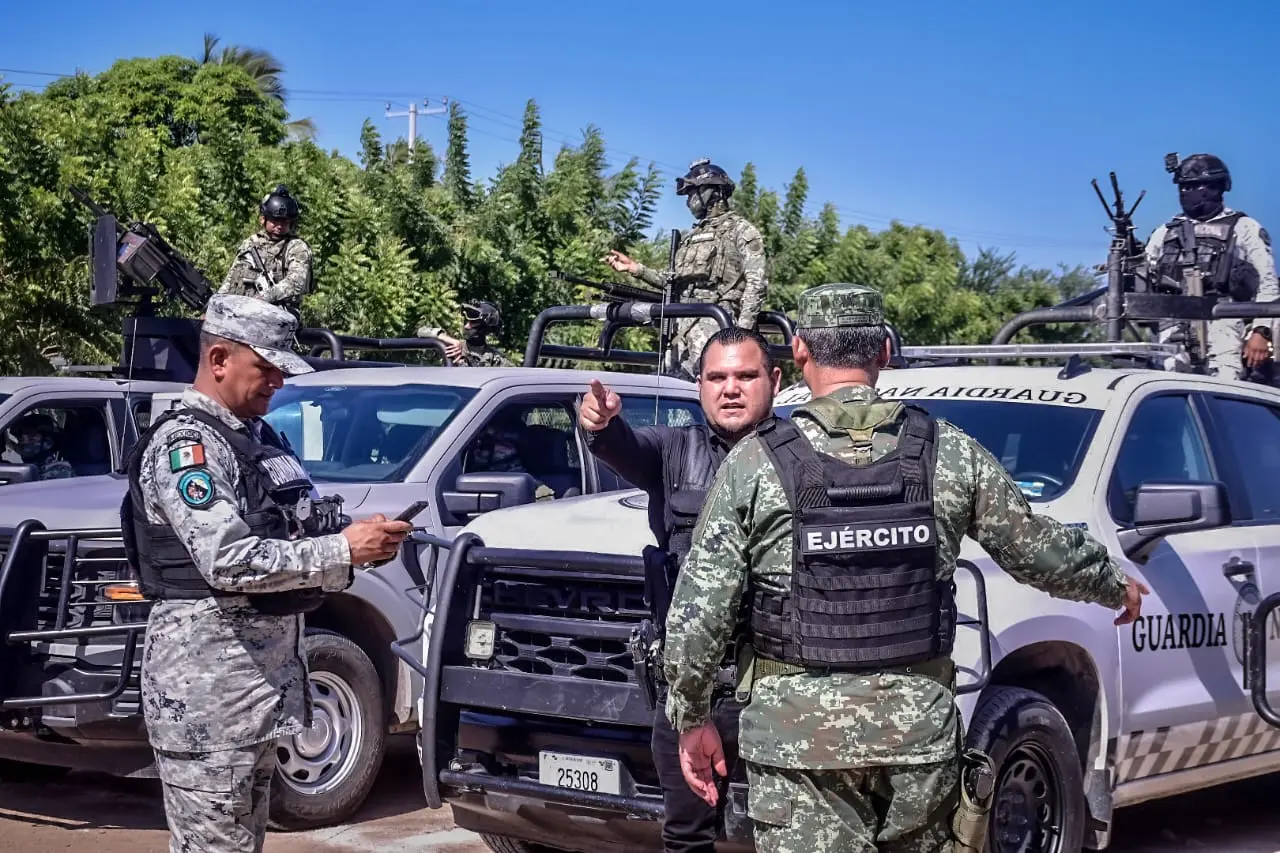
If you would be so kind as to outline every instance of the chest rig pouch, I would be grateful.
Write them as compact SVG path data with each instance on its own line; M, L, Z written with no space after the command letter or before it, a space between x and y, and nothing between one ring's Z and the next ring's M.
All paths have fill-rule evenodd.
M932 485L936 451L936 422L922 409L908 406L897 449L877 461L855 466L815 450L794 422L776 417L757 431L778 474L793 512L793 563L789 590L780 594L753 587L750 617L753 645L760 656L807 668L842 671L875 671L949 656L954 640L956 613L953 584L937 580L937 526L933 505Z
M1158 264L1159 273L1181 283L1185 281L1185 270L1194 269L1200 273L1204 282L1204 294L1242 301L1252 300L1256 294L1256 283L1252 292L1233 285L1232 276L1234 229L1245 213L1237 211L1229 215L1207 222L1196 222L1190 219L1178 218L1168 223Z
M325 594L319 587L267 593L241 593L211 588L200 573L181 539L169 525L150 524L139 509L144 505L138 478L142 454L138 453L161 423L181 413L200 421L227 441L238 461L242 481L240 497L244 498L243 518L253 536L272 539L291 539L339 532L348 520L340 512L341 498L311 499L312 481L285 444L266 423L262 424L263 442L231 428L211 414L193 408L166 412L158 418L139 442L130 463L130 489L120 510L126 553L131 563L138 565L143 593L161 600L245 595L257 611L270 615L290 615L314 611L322 604Z
M691 547L693 531L720 461L713 452L712 439L706 426L699 426L686 430L680 453L673 460L674 464L666 479L669 484L666 499L668 511L669 552L677 567L686 558Z
M678 295L697 289L704 288L711 279L718 254L718 240L714 230L706 227L695 227L684 238L677 248L673 281Z

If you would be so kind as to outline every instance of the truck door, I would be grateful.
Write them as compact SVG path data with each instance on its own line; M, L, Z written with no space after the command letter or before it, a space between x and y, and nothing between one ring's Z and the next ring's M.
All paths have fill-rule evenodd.
M1272 394L1265 394L1242 384L1239 391L1207 393L1204 398L1215 457L1221 461L1222 478L1228 484L1233 518L1232 529L1243 551L1248 549L1252 572L1243 572L1235 581L1241 592L1234 612L1232 644L1238 661L1244 642L1245 619L1252 614L1262 598L1280 589L1280 401ZM1275 702L1280 684L1280 661L1275 650L1280 636L1280 615L1274 612L1258 627L1267 646L1267 674L1268 698ZM1269 737L1254 737L1250 743L1239 742L1225 757L1235 758L1276 748L1280 743ZM1253 719L1244 731L1258 733L1260 720Z
M1241 596L1258 583L1256 547L1237 527L1226 527L1170 535L1157 542L1147 556L1134 562L1121 558L1124 571L1143 580L1150 589L1139 621L1118 628L1122 680L1122 733L1116 751L1117 784L1216 761L1236 721L1252 710L1242 686L1243 637L1232 630ZM1132 526L1136 488L1145 482L1203 482L1223 479L1223 462L1210 451L1210 423L1203 403L1187 392L1158 392L1147 395L1131 410L1109 475L1107 499L1109 513L1119 528Z

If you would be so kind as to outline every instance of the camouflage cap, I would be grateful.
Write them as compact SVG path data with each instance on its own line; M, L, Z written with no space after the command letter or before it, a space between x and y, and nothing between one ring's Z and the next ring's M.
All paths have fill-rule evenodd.
M287 375L294 375L313 372L313 368L290 348L297 328L296 318L285 309L254 297L229 294L216 294L208 301L201 331L247 345Z
M798 299L798 328L820 328L882 325L885 321L882 293L869 286L849 283L831 283L812 288L801 293Z

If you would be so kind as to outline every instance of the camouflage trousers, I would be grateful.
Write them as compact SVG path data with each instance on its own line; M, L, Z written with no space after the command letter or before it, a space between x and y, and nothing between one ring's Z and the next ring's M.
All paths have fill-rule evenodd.
M269 741L242 748L212 752L172 752L155 750L157 771L162 782L165 811L170 834L169 853L262 853L267 828L269 789L276 764L275 741Z
M673 336L671 348L665 353L664 372L673 375L687 374L684 378L694 380L698 374L698 361L709 339L721 329L717 322L706 317L698 319L681 319L676 321L676 330Z
M755 848L762 853L948 853L952 850L950 819L958 801L959 762L955 760L940 763L839 770L798 770L747 763L749 783L748 812L753 821Z
M1232 379L1240 378L1243 366L1242 357L1247 322L1242 319L1220 319L1207 322L1206 337L1206 371L1208 375ZM1163 366L1165 370L1187 373L1190 369L1189 361L1184 354L1165 359ZM1165 343L1181 335L1181 329L1177 325L1162 326L1157 336L1158 342Z

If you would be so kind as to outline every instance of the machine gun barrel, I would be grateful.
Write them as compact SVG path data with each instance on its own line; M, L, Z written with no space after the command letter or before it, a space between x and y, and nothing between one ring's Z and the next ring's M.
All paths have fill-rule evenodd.
M643 288L620 283L592 281L573 274L555 270L554 276L558 279L600 291L617 301L647 302L658 303L663 301L663 294Z
M103 208L98 204L84 191L77 186L71 185L69 188L73 196L82 204L91 210L98 219L108 218L112 221L118 234L124 234L127 229L122 225L110 211Z

